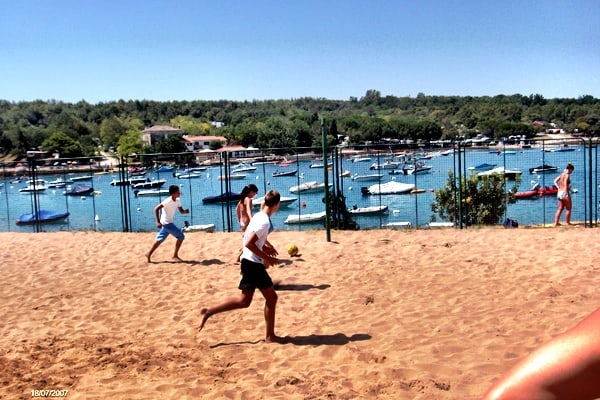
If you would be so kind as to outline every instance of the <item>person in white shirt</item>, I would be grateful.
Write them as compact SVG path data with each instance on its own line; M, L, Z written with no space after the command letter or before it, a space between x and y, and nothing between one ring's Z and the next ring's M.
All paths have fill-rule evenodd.
M237 309L250 307L256 289L258 288L265 299L264 313L266 325L265 342L279 342L283 340L275 334L275 310L278 297L275 291L273 282L267 271L270 266L280 263L277 258L278 253L274 246L268 241L268 235L273 228L270 218L280 207L280 193L271 189L265 196L263 208L253 216L245 231L243 239L243 249L241 257L241 273L242 277L238 287L241 291L241 295L227 300L219 305L211 308L205 308L201 310L202 319L199 331L203 328L207 320L212 316L216 314Z
M148 262L151 262L151 257L155 250L159 247L161 243L165 241L169 234L173 235L176 239L175 248L173 258L179 261L183 261L179 256L179 250L185 237L181 229L174 224L174 219L175 211L179 210L181 214L188 214L190 209L183 209L180 200L180 192L179 187L175 185L171 185L169 188L169 196L154 208L154 213L156 221L156 226L160 228L158 233L157 233L155 242L150 250L146 255Z

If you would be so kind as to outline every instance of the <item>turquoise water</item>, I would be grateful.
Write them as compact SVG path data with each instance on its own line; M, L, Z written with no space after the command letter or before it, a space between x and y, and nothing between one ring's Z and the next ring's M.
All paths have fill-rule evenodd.
M121 209L122 190L127 190L129 194L130 211L127 216L132 231L155 231L153 208L163 197L135 197L130 187L111 186L110 181L118 177L109 175L95 175L92 182L82 182L93 186L97 194L83 197L63 195L64 189L48 189L38 196L39 208L60 211L68 210L71 214L67 223L43 224L42 229L46 231L65 230L123 231L123 217ZM360 162L354 163L347 159L342 160L340 171L329 173L329 182L339 179L348 207L356 206L387 205L389 209L388 213L380 216L360 216L353 219L363 228L375 228L390 222L410 221L413 226L422 226L428 224L432 216L430 205L434 200L434 190L445 185L448 170L454 169L457 164L457 158L450 156L436 156L425 163L432 166L431 173L412 175L389 175L387 170L379 171L383 173L382 184L391 180L415 184L417 188L424 189L424 193L380 196L366 196L361 193L361 187L367 187L377 182L355 182L350 178L333 178L339 172L347 170L352 174L371 174L370 165L378 159L372 156L372 162ZM550 186L557 173L552 174L530 175L529 168L545 163L558 166L560 172L568 160L577 167L572 175L573 197L573 221L581 221L585 219L586 200L589 189L585 182L585 161L583 148L575 148L575 151L550 153L535 149L520 150L512 154L497 154L484 150L467 152L461 163L463 168L484 162L521 170L522 174L519 190L528 190L533 180L543 186ZM323 193L293 194L288 191L290 187L306 181L323 181L323 170L310 168L311 161L301 161L286 168L299 169L297 176L272 177L273 172L283 168L271 164L258 165L255 171L248 172L246 179L231 181L231 191L240 191L245 184L254 183L259 187L259 197L268 189L278 189L283 196L298 197L297 201L290 206L282 208L272 219L277 229L290 230L319 229L323 227L322 222L297 225L287 225L283 223L289 214L310 213L324 210ZM181 201L183 206L190 209L190 215L176 215L176 222L182 226L186 220L193 224L214 223L219 231L226 230L229 223L233 231L238 229L233 207L217 204L202 205L202 198L219 194L223 191L224 183L216 178L223 173L219 167L211 167L195 179L178 179L171 173L148 172L146 177L150 179L164 179L168 181L163 188L173 183L181 188ZM17 190L26 184L11 184L9 179L4 179L0 188L0 231L21 231L28 232L35 229L30 226L16 226L15 222L20 214L31 212L33 201L32 195L21 193ZM518 220L520 224L536 224L551 223L558 203L553 195L531 200L520 200L508 207L507 216ZM49 181L54 180L59 175L40 177Z

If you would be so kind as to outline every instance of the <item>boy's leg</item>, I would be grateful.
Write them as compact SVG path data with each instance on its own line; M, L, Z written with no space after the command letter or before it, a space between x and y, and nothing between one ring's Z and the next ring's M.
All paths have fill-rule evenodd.
M250 290L244 289L239 297L231 298L220 304L212 308L205 308L201 310L202 319L199 329L201 331L206 322L212 315L241 308L245 308L249 307L253 299L254 291Z
M276 305L278 298L273 286L265 289L260 289L262 294L265 299L264 315L266 324L266 335L265 340L268 342L274 342L279 341L279 337L275 335L274 327L275 323Z
M147 261L150 262L151 262L151 256L155 250L159 247L162 242L156 241L155 242L150 250L146 255L147 257Z

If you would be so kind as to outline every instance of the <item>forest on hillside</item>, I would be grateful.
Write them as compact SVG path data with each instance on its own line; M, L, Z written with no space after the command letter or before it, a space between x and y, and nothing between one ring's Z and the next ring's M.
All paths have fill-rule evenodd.
M491 97L450 96L428 96L421 93L414 97L382 96L378 90L368 90L363 97L338 100L305 97L295 99L240 101L218 100L200 100L163 102L148 100L123 100L94 104L85 102L69 103L55 100L43 101L11 102L0 99L0 154L21 158L28 150L59 152L62 157L93 156L101 149L116 148L121 154L142 153L170 153L184 151L180 137L145 148L141 141L141 130L154 125L168 125L181 128L186 135L214 135L226 137L230 144L268 148L320 147L322 125L326 130L329 144L335 144L341 134L347 137L349 144L377 143L383 140L412 140L416 142L427 142L433 140L475 137L481 135L494 139L518 135L530 138L547 128L556 128L585 136L600 136L600 100L590 96L583 96L576 99L562 98L546 99L541 95L499 95ZM544 121L544 125L534 126L533 121ZM222 122L222 127L215 127L213 122Z

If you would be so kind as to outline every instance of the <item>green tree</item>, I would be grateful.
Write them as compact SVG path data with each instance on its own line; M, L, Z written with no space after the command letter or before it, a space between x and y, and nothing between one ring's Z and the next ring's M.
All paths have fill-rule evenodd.
M507 205L516 202L514 194L517 190L517 180L510 191L506 192L506 184L504 176L497 174L493 174L481 179L475 175L464 177L459 181L451 170L449 171L446 186L435 191L435 201L431 205L431 210L445 220L457 223L461 222L465 225L494 225L499 223L506 210Z
M82 150L81 146L79 142L73 139L68 135L62 132L55 132L46 139L42 144L42 149L47 152L52 153L59 153L61 157L75 157L82 156Z
M119 154L124 155L129 155L142 153L141 152L143 148L143 143L139 131L131 129L119 138L118 150Z
M128 128L126 124L122 122L119 118L115 117L112 117L105 119L101 122L100 127L99 133L101 142L103 146L107 149L112 146L117 146L119 142L120 137L124 135Z

